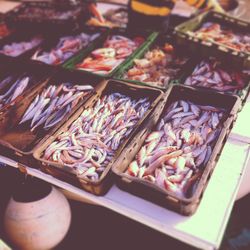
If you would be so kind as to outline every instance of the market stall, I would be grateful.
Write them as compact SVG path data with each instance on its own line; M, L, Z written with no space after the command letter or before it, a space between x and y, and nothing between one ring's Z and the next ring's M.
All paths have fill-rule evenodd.
M16 168L24 174L36 177L61 188L65 195L69 198L105 207L130 218L169 236L201 249L219 249L243 175L249 169L249 132L246 123L250 106L249 90L250 74L249 43L250 23L230 16L212 11L192 14L192 18L184 22L174 18L167 34L150 30L134 31L126 29L127 21L127 5L99 3L94 11L87 7L86 3L63 4L27 2L18 6L3 17L2 21L10 31L0 39L0 96L0 161L8 166ZM31 32L21 32L28 27Z

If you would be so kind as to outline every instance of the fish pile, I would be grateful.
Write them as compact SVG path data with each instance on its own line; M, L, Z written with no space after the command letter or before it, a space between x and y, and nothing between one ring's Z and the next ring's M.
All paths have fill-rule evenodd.
M219 61L214 58L209 58L208 60L204 60L199 63L195 68L193 72L186 80L184 84L189 85L209 88L214 89L220 91L232 93L236 94L240 90L244 88L250 79L250 72L236 70L231 67L226 67Z
M169 191L180 197L185 197L201 172L211 155L213 146L217 139L222 128L222 120L225 113L224 110L210 106L197 105L188 101L181 100L172 103L158 123L156 129L149 134L140 150L137 154L134 161L131 162L125 173L131 176L153 183L164 190Z
M96 5L91 5L90 8L90 12L92 13L93 17L92 17L87 21L87 25L94 26L105 27L112 28L117 27L126 28L126 26L128 22L128 13L126 9L122 8L114 9L110 9L103 14L101 14Z
M40 44L41 44L42 40L42 38L40 37L35 37L28 41L14 42L10 44L4 45L0 51L0 53L5 55L7 56L16 57L34 48Z
M5 37L9 35L11 32L8 28L5 23L1 23L0 26L0 39Z
M127 79L148 83L155 86L160 87L167 87L170 81L176 77L180 71L183 65L187 62L188 58L183 56L178 56L174 53L175 51L174 47L170 44L166 43L162 48L158 47L148 51L142 59L134 59L134 66L125 73L124 78Z
M82 99L93 91L93 87L89 85L73 85L69 83L63 83L57 86L55 85L51 85L43 90L42 94L38 94L29 106L23 116L19 124L22 124L28 122L30 123L30 130L33 131L37 128L42 126L42 129L47 130L53 127L59 123L65 116L69 114L72 110Z
M27 76L21 77L17 79L17 80L13 82L13 78L11 75L0 82L0 92L2 93L0 96L0 108L1 108L5 105L10 103L16 99L19 96L26 90L30 83L30 78Z
M40 19L44 20L45 19L55 20L54 19L64 20L68 19L72 17L80 11L78 10L65 10L67 11L62 10L58 10L51 8L37 7L33 6L29 6L27 7L26 7L21 10L16 14L18 18L25 19L29 18L34 19L32 18Z
M79 176L87 178L94 181L99 179L101 175L114 156L116 151L124 140L132 131L138 122L144 115L150 105L150 103L147 98L141 98L133 101L131 98L119 93L114 93L112 94L106 95L97 101L94 106L86 109L83 112L70 126L68 130L60 134L56 140L48 146L43 157L44 159L59 163L72 168Z
M133 38L133 40L123 36L117 35L113 35L106 40L103 48L95 49L97 50L92 51L91 55L85 59L80 64L76 65L76 68L100 74L106 74L111 71L121 63L130 55L144 42L144 38L140 37Z
M214 42L226 46L230 48L241 52L250 53L250 33L248 34L243 34L239 32L236 32L232 31L232 29L224 27L217 23L209 22L207 22L203 24L201 28L194 32L192 31L187 32L191 35L194 36L203 40Z
M114 26L115 27L117 27L126 28L128 21L128 12L127 10L123 8L118 8L120 9L111 9L107 11L104 15L104 17L107 21L111 22Z
M45 51L40 49L38 49L32 57L33 60L35 60L43 62L47 64L53 65L57 65L62 63L72 56L77 52L85 47L99 35L97 34L93 35L89 35L84 33L82 33L75 36L66 36L61 38L55 47L49 51Z

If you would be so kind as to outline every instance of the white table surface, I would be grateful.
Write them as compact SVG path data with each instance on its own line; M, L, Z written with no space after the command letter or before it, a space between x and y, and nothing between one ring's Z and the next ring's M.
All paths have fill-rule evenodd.
M250 105L250 97L249 95L242 111L239 113L236 124L235 125L232 130L231 135L232 137L247 143L250 143L250 127L249 123Z

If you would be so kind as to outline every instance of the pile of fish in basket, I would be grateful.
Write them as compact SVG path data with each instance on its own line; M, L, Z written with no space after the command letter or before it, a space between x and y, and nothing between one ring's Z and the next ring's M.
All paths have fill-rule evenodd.
M126 30L127 16L126 6L115 6L105 13L101 13L97 6L90 6L86 17L75 20L76 24L74 28L49 35L43 25L35 26L51 19L56 25L70 18L75 10L65 10L60 7L32 3L24 5L9 13L1 25L0 50L0 146L2 154L17 160L21 164L36 167L58 178L74 184L96 195L105 195L114 183L122 189L185 215L191 215L196 211L204 191L231 129L249 93L250 67L249 58L250 24L210 11L180 25L167 35L152 31L138 32ZM19 19L36 27L25 34L19 25L14 26ZM200 50L199 56L192 51L194 47ZM227 64L228 57L232 62L232 66Z

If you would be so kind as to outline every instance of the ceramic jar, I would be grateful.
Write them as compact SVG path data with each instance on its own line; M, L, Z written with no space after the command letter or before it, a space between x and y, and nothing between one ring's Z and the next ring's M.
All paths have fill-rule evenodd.
M71 212L69 204L67 200L61 192L47 184L49 188L45 189L38 195L31 192L31 197L30 195L26 197L24 192L11 198L7 207L4 220L5 231L13 244L19 248L27 250L31 249L42 250L54 248L59 243L60 243L65 236L69 228L71 220ZM33 188L39 188L35 184Z

